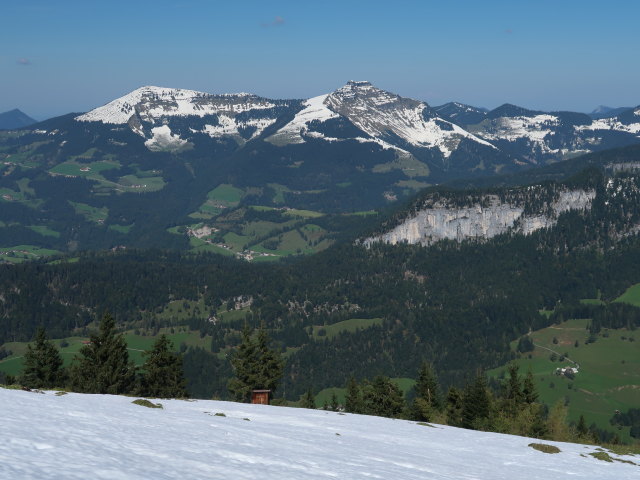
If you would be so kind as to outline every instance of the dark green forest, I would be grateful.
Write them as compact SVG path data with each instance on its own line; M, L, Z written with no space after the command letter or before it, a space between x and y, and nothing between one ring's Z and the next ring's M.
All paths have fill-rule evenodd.
M508 344L529 331L550 325L557 317L539 314L543 308L570 317L572 310L592 308L593 326L623 322L629 328L635 328L639 320L635 307L582 305L579 300L600 294L604 300L614 299L631 285L639 282L640 241L630 233L639 220L638 180L628 173L612 179L593 169L565 183L597 189L591 210L566 212L559 217L557 225L530 235L505 234L488 241L441 241L430 247L375 244L367 249L356 242L342 242L314 256L269 265L253 264L211 254L186 254L173 251L123 249L111 252L83 252L76 261L40 262L0 266L0 342L31 340L40 325L54 338L92 331L96 317L109 310L121 328L158 328L172 323L158 314L170 300L203 300L209 309L185 321L190 328L212 336L210 348L186 351L184 365L194 396L225 396L231 369L221 353L237 345L245 322L254 327L264 325L286 357L285 373L278 394L294 400L308 390L345 384L349 377L370 378L380 374L396 377L412 377L423 360L431 362L444 385L462 385L476 368L491 368L505 363L512 357ZM241 296L253 299L249 315L242 319L213 323L208 320L219 305ZM327 326L353 318L379 318L383 321L366 329L324 337L312 334L314 326ZM532 200L542 205L553 200L556 189L551 183Z

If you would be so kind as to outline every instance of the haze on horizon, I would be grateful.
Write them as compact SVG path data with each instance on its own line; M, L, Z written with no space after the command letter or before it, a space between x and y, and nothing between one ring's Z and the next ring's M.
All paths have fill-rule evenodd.
M613 107L640 105L640 64L636 61L640 37L637 21L640 16L640 3L615 0L609 2L568 0L560 3L545 0L475 2L470 0L443 3L419 1L365 1L312 3L288 1L263 2L247 1L235 5L209 0L178 0L89 2L70 0L56 3L42 0L8 1L0 18L0 113L17 107L37 119L93 109L145 84L198 90L213 93L248 92L271 98L307 98L335 90L351 79L366 80L381 88L437 106L452 100L492 109L506 102L537 110L565 110L589 112L601 104Z

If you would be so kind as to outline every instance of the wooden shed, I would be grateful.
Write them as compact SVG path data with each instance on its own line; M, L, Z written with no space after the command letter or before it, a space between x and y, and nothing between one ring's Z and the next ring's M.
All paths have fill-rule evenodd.
M252 390L251 404L260 404L269 405L271 390Z

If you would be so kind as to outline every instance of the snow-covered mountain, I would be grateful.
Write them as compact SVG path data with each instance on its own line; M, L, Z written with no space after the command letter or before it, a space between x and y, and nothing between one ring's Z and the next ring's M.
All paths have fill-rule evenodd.
M215 95L191 90L146 86L135 90L105 105L77 117L76 120L82 122L100 122L105 124L122 125L126 124L136 133L146 138L145 144L151 149L161 149L171 145L178 146L185 145L187 140L172 132L166 124L172 119L178 117L188 118L195 117L202 120L189 126L187 133L203 133L211 137L231 136L241 141L259 136L265 128L273 124L282 112L280 110L295 101L270 100L247 93L227 94Z
M147 408L133 403L130 397L99 395L40 393L0 389L0 402L3 406L0 477L16 479L37 478L84 479L88 478L131 479L220 479L229 478L242 479L287 480L339 478L352 480L376 478L409 480L413 479L448 480L467 478L490 480L547 480L551 478L614 480L634 478L640 474L637 457L607 453L614 461L606 462L593 457L598 447L540 440L383 418L312 410L210 401L156 400L163 408ZM544 453L531 447L532 442L558 446L559 454Z
M622 146L640 142L640 117L636 116L633 109L625 111L617 116L595 120L586 114L571 112L545 112L528 110L511 104L505 104L487 113L486 118L479 123L464 125L469 131L490 142L502 151L534 163L541 164L561 160L594 151Z
M490 111L455 102L432 108L425 102L403 97L380 89L365 81L350 81L338 90L306 100L273 100L246 93L216 95L190 90L146 86L75 118L81 122L99 122L109 125L126 125L145 139L145 145L151 150L177 150L191 146L199 133L212 138L232 137L241 145L260 136L271 126L275 127L266 138L269 143L280 146L304 143L306 137L330 142L350 140L362 143L372 142L395 152L399 163L427 162L427 168L455 169L458 163L468 162L467 169L487 169L487 158L499 152L504 156L489 164L509 165L538 164L556 161L592 151L640 142L640 117L637 109L622 109L617 115L598 112L591 115L569 112L549 112L533 111L508 103ZM176 125L177 118L185 120ZM481 154L475 159L478 148Z

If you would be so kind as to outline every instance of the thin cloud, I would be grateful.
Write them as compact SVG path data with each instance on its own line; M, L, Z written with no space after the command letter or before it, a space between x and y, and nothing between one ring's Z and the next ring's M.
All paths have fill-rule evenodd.
M17 60L17 64L25 66L31 65L31 61L29 59L25 58L21 58Z
M280 16L276 16L271 22L261 23L262 28L263 27L270 27L281 26L285 24L285 20L284 18Z

